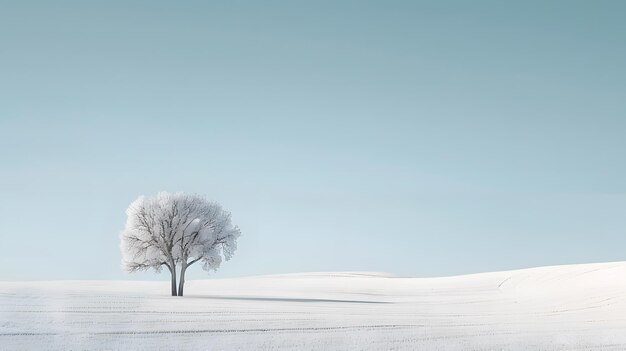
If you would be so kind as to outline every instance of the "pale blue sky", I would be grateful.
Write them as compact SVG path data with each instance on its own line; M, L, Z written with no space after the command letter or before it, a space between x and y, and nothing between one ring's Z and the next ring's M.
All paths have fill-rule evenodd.
M140 194L154 194L161 190L198 192L223 203L243 231L237 254L214 277L307 271L372 270L414 276L436 276L556 264L623 260L626 256L626 67L626 1L311 1L307 2L111 1L1 1L0 6L0 258L0 279L168 279L167 275L127 275L120 271L118 233L124 227L126 206ZM190 278L205 277L197 266Z

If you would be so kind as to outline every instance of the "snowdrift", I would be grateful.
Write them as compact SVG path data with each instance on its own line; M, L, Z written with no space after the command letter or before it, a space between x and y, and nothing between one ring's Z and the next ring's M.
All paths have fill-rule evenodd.
M276 349L337 350L360 349L385 350L594 350L626 350L626 262L557 266L439 278L402 278L383 273L367 272L305 273L230 279L218 279L187 282L185 297L169 297L169 282L89 281L0 282L0 348L10 350L122 349L127 350L229 350Z

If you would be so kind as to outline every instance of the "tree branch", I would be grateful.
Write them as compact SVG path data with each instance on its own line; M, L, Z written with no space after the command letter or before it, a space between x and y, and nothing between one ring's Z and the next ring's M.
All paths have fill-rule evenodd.
M187 267L188 267L202 259L204 257L199 257L193 260L188 263L187 262Z

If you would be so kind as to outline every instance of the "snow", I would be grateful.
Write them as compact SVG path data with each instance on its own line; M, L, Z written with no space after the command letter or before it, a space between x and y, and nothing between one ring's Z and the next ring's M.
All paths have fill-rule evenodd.
M289 274L242 278L187 281L185 297L169 297L169 282L93 281L0 282L0 349L12 350L122 349L127 350L250 350L254 349L359 350L524 350L531 349L554 350L626 350L626 262L610 263L558 266L440 278L401 278L382 273L356 272Z

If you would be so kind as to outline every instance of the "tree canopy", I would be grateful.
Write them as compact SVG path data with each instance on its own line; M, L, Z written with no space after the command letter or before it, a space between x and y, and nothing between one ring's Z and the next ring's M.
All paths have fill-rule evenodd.
M237 240L241 233L238 227L232 224L230 212L225 211L219 203L206 200L203 196L194 194L161 192L153 197L141 196L131 203L126 211L127 217L126 226L120 235L123 269L129 272L142 271L152 269L159 273L164 266L170 271L172 278L172 295L183 295L185 273L188 267L200 261L204 270L210 271L219 268L223 260L230 260L237 247ZM177 269L180 265L180 278L177 290L176 285Z

